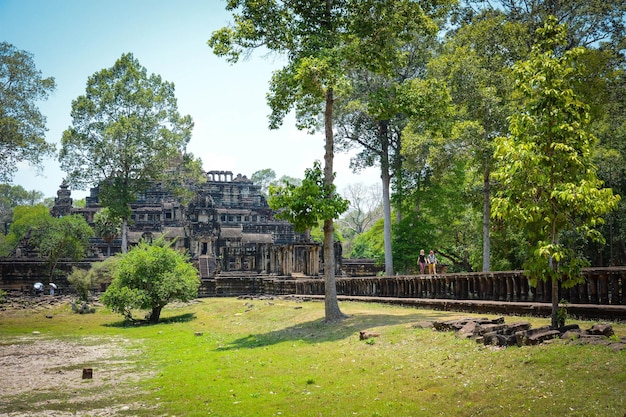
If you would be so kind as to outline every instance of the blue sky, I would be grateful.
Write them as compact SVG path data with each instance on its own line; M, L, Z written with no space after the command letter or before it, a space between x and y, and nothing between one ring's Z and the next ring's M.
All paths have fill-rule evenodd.
M59 144L64 129L71 125L71 102L84 93L88 77L101 69L111 67L123 53L131 52L148 71L174 83L180 113L192 115L195 126L188 150L203 160L205 170L227 170L249 176L259 169L272 168L278 176L303 177L305 169L312 166L314 160L323 160L323 134L308 135L295 129L293 118L286 119L281 129L271 131L267 128L269 109L265 100L272 71L281 67L281 59L256 52L248 59L232 65L213 55L206 42L213 31L228 24L230 17L223 0L0 0L0 39L33 54L35 63L44 77L53 76L58 86L49 99L38 106L47 119L47 141ZM29 190L40 190L48 197L55 196L64 175L55 159L45 161L43 177L28 165L21 165L13 183ZM336 184L340 192L349 184L360 183L367 185L380 183L378 171L373 168L356 175L349 172L349 155L335 153ZM73 190L73 198L82 198L88 192Z

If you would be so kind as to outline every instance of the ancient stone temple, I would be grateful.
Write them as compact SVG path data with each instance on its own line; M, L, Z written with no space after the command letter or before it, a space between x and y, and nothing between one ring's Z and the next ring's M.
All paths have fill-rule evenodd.
M130 245L136 244L142 239L150 240L162 235L167 239L175 242L174 247L188 250L197 266L203 279L208 279L218 276L238 275L317 276L323 268L321 244L307 241L304 234L296 233L290 223L276 219L260 188L245 176L239 175L235 176L229 171L210 171L206 173L207 181L193 189L193 198L186 206L158 183L131 203L132 219L129 225L128 241ZM72 201L66 184L62 184L51 212L55 214L78 213L83 215L89 223L93 223L94 215L100 208L98 198L98 188L91 189L84 208L71 208ZM100 239L93 239L94 253L100 256L107 253L107 243ZM111 253L119 252L121 248L121 239L112 242Z

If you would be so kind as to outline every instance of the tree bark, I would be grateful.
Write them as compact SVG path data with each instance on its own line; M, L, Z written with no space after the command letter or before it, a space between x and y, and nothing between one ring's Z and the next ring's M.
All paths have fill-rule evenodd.
M157 324L159 321L162 308L163 307L159 306L157 307L153 307L151 312L150 319L150 323Z
M393 276L393 259L391 235L391 218L390 195L390 178L389 155L388 126L384 120L379 123L379 133L382 147L381 158L381 172L382 188L383 206L384 228L384 245L385 267L385 276Z
M487 272L491 270L490 261L490 213L491 209L490 200L490 171L488 167L488 162L485 162L483 178L483 250L483 260L482 271Z
M324 219L324 268L325 290L325 322L332 322L340 321L346 317L341 311L338 304L335 274L334 226L333 219ZM324 119L325 129L324 184L332 187L334 178L333 166L334 152L334 142L332 118L333 116L333 100L334 102L333 90L329 88L326 93L325 110Z
M559 285L558 281L554 275L551 279L551 326L554 330L559 327L558 320L559 296Z
M128 221L126 218L122 219L122 231L121 235L122 240L121 245L121 249L122 253L127 253L128 245L128 237L127 239L128 231Z

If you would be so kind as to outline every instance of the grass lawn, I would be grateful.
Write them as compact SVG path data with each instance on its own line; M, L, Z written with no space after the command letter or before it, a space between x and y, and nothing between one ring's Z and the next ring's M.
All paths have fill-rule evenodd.
M94 367L94 379L75 382L70 388L37 389L38 369L32 369L32 389L19 395L2 395L2 385L11 383L0 369L0 416L54 415L185 416L552 416L624 416L626 412L626 349L617 352L605 346L577 345L562 341L530 347L493 348L457 338L453 334L412 327L414 323L472 316L468 314L360 303L339 303L349 318L337 324L324 324L324 303L282 300L245 300L230 298L211 298L185 305L166 306L159 325L125 325L120 317L99 306L95 314L78 315L67 305L33 311L0 311L0 361L12 360L3 351L20 342L24 347L63 341L73 346L115 346L119 351L56 369L68 379L80 379L79 370L85 366ZM537 327L549 324L549 319L506 317L506 323L527 320ZM380 337L359 341L358 332L362 330L380 332ZM617 336L626 337L626 324L612 323ZM583 329L592 326L593 322L578 322ZM106 374L107 382L98 381Z

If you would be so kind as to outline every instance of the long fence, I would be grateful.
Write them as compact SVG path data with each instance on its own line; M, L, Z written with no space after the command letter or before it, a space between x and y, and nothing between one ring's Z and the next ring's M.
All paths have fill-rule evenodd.
M384 300L390 302L448 308L461 308L473 311L484 309L518 312L547 308L543 305L551 301L551 282L538 281L536 286L531 286L528 278L521 270L483 273L450 273L435 275L402 275L390 277L338 277L336 281L338 297ZM579 310L581 316L587 316L626 319L626 266L621 267L589 268L583 270L584 282L571 288L559 288L559 299L567 302L571 311ZM325 293L323 278L272 276L249 272L244 275L233 272L216 278L203 280L199 296L231 296L264 294L277 295L295 295L311 297L322 297ZM18 291L22 293L31 291L35 282L44 280L47 265L43 262L24 262L13 259L0 260L0 289ZM84 269L89 267L89 262L75 263L66 262L62 264L67 274L73 265ZM54 280L62 292L70 290L66 278Z
M339 300L375 302L445 310L518 315L549 316L551 312L551 282L539 282L533 287L522 271L507 271L503 272L445 274L435 275L407 275L388 277L340 277L335 281ZM626 267L590 268L584 270L584 282L571 288L559 288L559 299L567 303L567 312L570 316L589 319L626 320ZM230 275L202 282L202 296L231 296L263 294L270 295L291 295L312 299L323 299L325 291L324 278L260 276L240 276Z
M538 281L536 287L530 286L530 281L523 271L505 271L503 272L442 274L438 275L405 275L389 277L337 278L337 294L348 296L386 297L474 300L486 300L508 302L551 302L551 281ZM626 267L608 267L606 268L589 268L584 270L584 282L571 288L559 288L559 298L571 304L593 304L626 305ZM324 281L319 279L307 279L295 281L295 294L316 295L324 294Z

